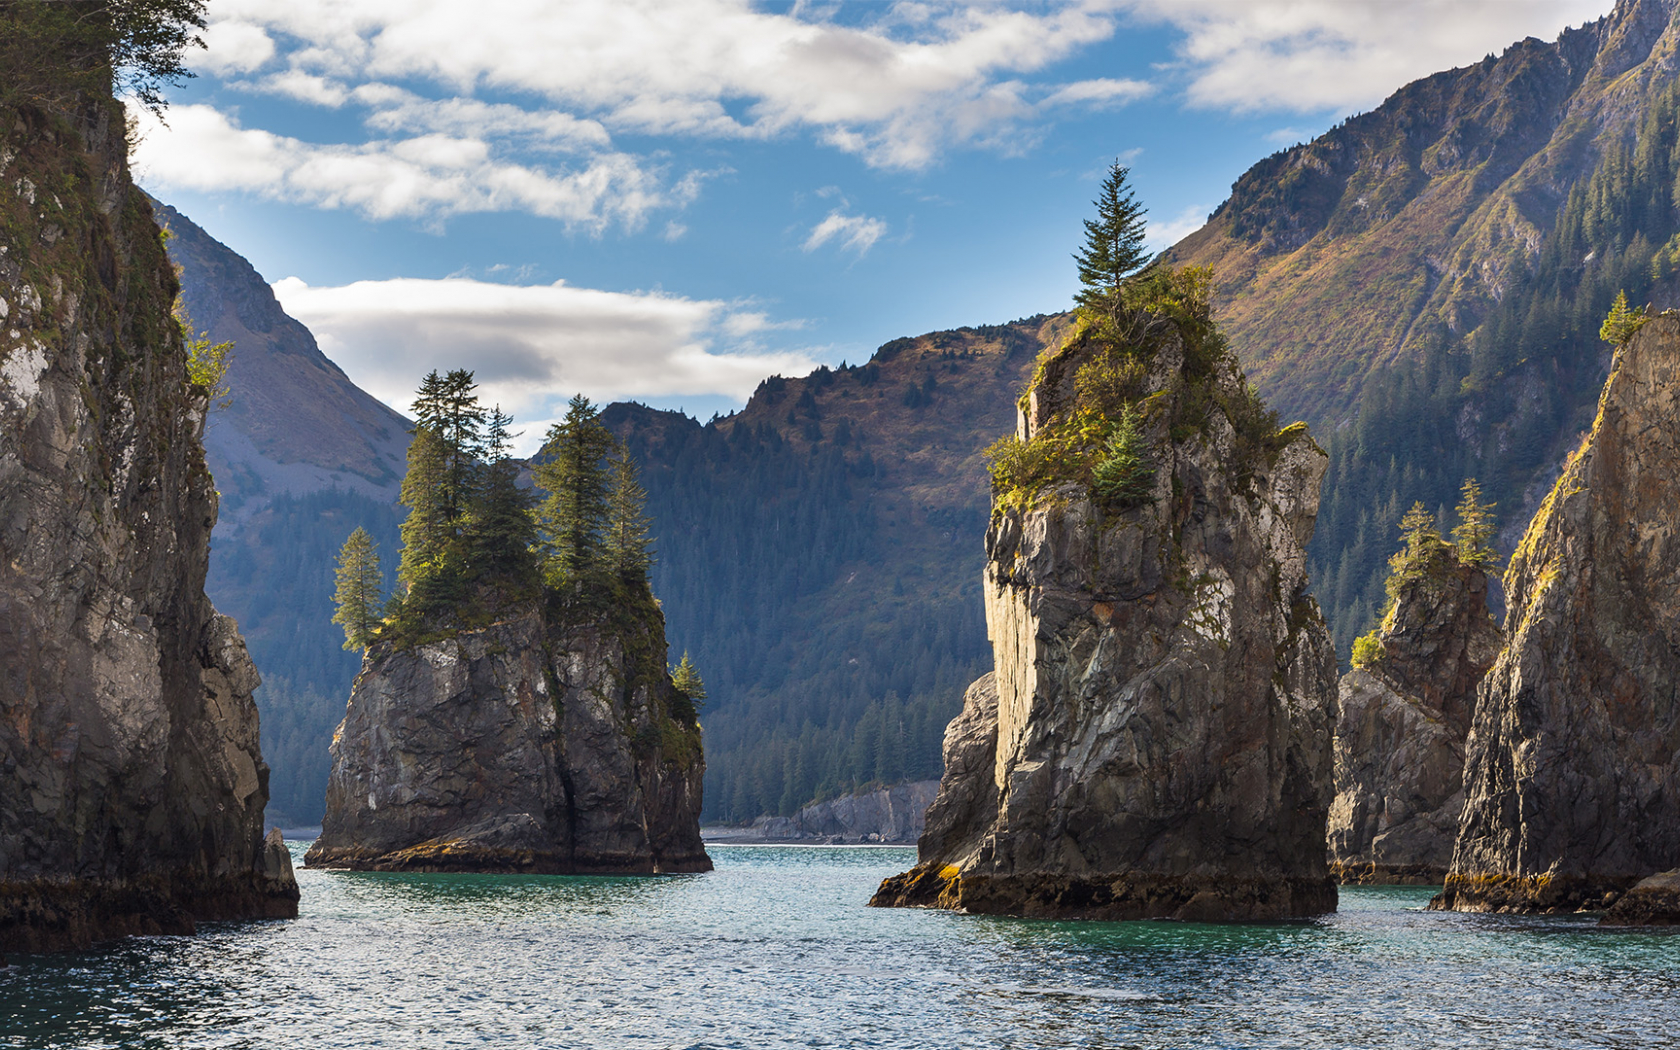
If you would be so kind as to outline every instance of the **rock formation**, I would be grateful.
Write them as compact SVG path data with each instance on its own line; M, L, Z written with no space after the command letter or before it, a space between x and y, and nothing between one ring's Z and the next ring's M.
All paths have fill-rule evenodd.
M1306 585L1303 548L1311 534L1326 457L1298 426L1281 432L1253 399L1206 317L1205 301L1189 315L1139 314L1123 320L1141 338L1116 342L1084 329L1043 360L1022 405L1018 439L994 460L995 511L986 540L985 596L996 672L975 683L945 737L945 773L911 872L885 880L872 904L935 906L1031 916L1240 920L1312 915L1335 909L1336 891L1327 873L1324 834L1329 803L1335 670L1329 639ZM1105 459L1080 459L1113 421L1130 417L1134 405L1153 469L1145 494L1118 500L1099 493ZM1008 488L1003 457L1023 465L1026 487ZM1046 477L1038 463L1065 464Z
M1336 795L1330 811L1329 836L1332 872L1343 882L1438 884L1444 880L1451 858L1463 797L1461 786L1464 752L1478 684L1498 653L1501 634L1487 606L1488 579L1482 569L1460 563L1450 547L1439 542L1413 574L1395 580L1395 600L1378 633L1382 654L1370 666L1354 668L1340 680L1334 758Z
M699 836L703 758L692 703L674 688L664 666L663 618L649 596L645 609L574 625L546 609L534 609L486 627L402 649L386 641L370 647L331 749L333 759L323 831L305 858L309 866L374 870L593 873L698 872L712 868Z
M1466 911L1548 912L1602 907L1647 876L1680 866L1680 453L1680 314L1654 317L1619 350L1599 404L1597 420L1530 525L1507 570L1507 645L1482 684L1467 746L1464 811L1446 888L1431 906Z
M0 569L0 950L57 950L130 933L191 932L196 920L296 915L298 894L283 845L263 840L262 821L268 790L251 693L259 679L233 621L218 615L202 591L217 500L201 444L209 391L189 383L185 349L170 307L178 289L149 206L128 178L123 110L114 101L83 98L73 109L0 106Z

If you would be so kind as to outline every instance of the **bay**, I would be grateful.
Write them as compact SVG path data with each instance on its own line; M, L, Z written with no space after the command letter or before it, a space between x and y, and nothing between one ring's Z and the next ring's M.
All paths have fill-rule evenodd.
M713 874L646 878L426 875L299 871L303 915L295 921L205 924L197 937L139 938L75 954L18 957L0 976L0 1048L267 1048L1136 1047L1649 1047L1680 1044L1680 938L1661 931L1602 931L1591 916L1514 918L1425 913L1429 888L1343 888L1339 912L1312 922L1246 926L1028 921L863 907L879 880L914 863L913 849L717 846Z

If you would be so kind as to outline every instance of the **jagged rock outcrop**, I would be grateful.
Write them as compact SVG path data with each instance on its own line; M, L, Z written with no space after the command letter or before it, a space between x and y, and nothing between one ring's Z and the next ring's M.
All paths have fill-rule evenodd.
M912 871L886 880L871 903L1053 917L1243 920L1309 915L1334 910L1337 892L1327 873L1324 832L1331 791L1330 741L1336 676L1330 641L1306 586L1303 548L1311 533L1326 456L1298 427L1280 433L1253 407L1233 362L1211 340L1195 344L1192 329L1143 315L1133 330L1166 335L1120 350L1082 333L1045 359L1023 405L1018 436L1030 461L1035 440L1054 431L1075 442L1079 426L1120 411L1092 392L1131 383L1123 401L1138 405L1154 471L1148 495L1116 506L1078 477L1035 490L1024 505L1003 494L986 539L985 595L996 670L969 689L963 712L946 730L946 772Z
M252 691L259 681L234 623L217 614L202 590L217 499L201 443L209 392L188 382L184 345L170 311L177 287L148 204L128 178L123 110L114 101L85 100L61 112L0 105L0 601L0 950L59 950L125 934L190 932L196 920L296 915L298 895L284 846L264 840L262 822L268 791Z
M609 873L693 872L711 870L698 830L703 768L700 737L691 702L676 690L665 670L663 620L650 595L644 608L574 623L538 608L480 629L400 649L385 641L370 647L331 749L334 760L322 833L305 857L307 865L372 870Z
M1618 353L1593 426L1531 524L1507 571L1507 645L1483 682L1467 747L1464 808L1450 874L1432 907L1470 911L1545 912L1603 907L1645 877L1680 865L1680 427L1680 315L1667 313L1650 320Z
M808 805L791 817L763 816L747 827L706 829L707 841L732 844L769 843L876 844L915 844L925 829L925 814L937 795L939 782L935 780L913 781L837 797Z
M1382 656L1368 666L1351 669L1339 683L1334 762L1336 795L1330 811L1329 840L1332 873L1343 882L1440 884L1450 864L1463 798L1464 739L1468 735L1478 684L1498 654L1502 634L1487 605L1488 577L1479 567L1461 564L1451 549L1440 543L1408 577L1395 579L1395 602L1378 633Z

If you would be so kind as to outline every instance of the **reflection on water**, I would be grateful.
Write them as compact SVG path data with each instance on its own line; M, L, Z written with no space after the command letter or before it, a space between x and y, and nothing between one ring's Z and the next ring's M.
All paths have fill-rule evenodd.
M132 1047L991 1047L1650 1047L1680 1042L1680 936L1598 930L1589 918L1514 919L1426 913L1427 887L1348 889L1338 914L1313 922L1252 926L1024 921L862 907L879 879L914 862L912 850L715 846L718 870L707 875L636 878L301 872L303 918L293 921L210 925L197 938L134 939L88 953L22 958L0 977L0 1048Z

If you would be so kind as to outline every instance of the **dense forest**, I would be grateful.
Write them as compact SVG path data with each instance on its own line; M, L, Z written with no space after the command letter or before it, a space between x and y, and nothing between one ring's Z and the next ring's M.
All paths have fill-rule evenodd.
M1513 271L1504 296L1477 328L1457 336L1441 325L1428 335L1422 350L1372 374L1351 427L1327 435L1331 462L1311 554L1314 588L1345 660L1354 637L1369 629L1383 609L1387 562L1404 510L1421 501L1445 526L1465 477L1477 477L1497 507L1503 549L1511 550L1527 523L1525 514L1555 479L1563 458L1589 426L1612 350L1600 337L1600 326L1621 291L1634 303L1671 304L1680 263L1680 174L1680 86L1669 86L1645 109L1635 142L1611 140L1591 174L1571 189L1529 272Z

